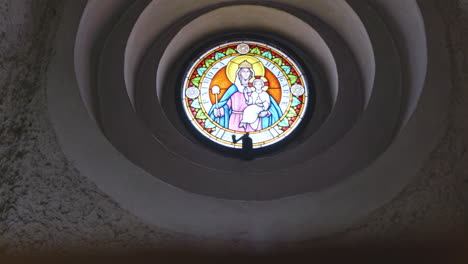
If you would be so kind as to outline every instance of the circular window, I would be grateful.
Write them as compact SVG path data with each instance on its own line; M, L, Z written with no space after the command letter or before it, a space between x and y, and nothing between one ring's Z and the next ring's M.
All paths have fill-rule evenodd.
M309 94L308 83L297 62L276 47L255 41L237 41L222 44L211 49L199 57L190 67L183 82L182 97L182 106L190 124L203 136L220 145L231 148L242 148L242 139L249 138L254 149L271 146L287 138L299 125L303 119L308 105Z

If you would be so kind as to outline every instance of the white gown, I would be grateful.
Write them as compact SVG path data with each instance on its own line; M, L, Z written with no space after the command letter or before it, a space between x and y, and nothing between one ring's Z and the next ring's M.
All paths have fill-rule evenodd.
M250 124L254 129L258 127L259 115L262 111L265 111L269 109L270 105L270 98L269 94L265 91L258 93L254 91L249 98L247 102L248 106L245 109L243 113L243 117L241 123L248 124ZM264 106L260 106L256 104L261 104Z

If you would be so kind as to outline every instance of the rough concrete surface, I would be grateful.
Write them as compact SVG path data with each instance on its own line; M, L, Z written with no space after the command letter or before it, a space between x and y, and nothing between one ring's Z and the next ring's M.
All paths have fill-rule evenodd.
M45 77L48 62L53 50L51 45L57 25L60 21L61 0L0 0L0 253L37 252L51 251L65 253L75 250L108 250L124 248L144 248L186 246L195 247L199 240L145 224L122 209L99 190L70 164L60 149L47 113ZM350 230L323 240L327 243L388 243L406 241L417 241L468 234L468 114L468 64L467 51L468 43L467 2L458 7L455 1L437 0L449 31L448 37L452 54L454 86L452 108L448 121L450 125L443 140L425 163L425 167L407 188L389 204L377 211ZM302 247L316 243L316 241L306 241L292 246ZM224 244L202 241L204 245L220 247ZM237 241L224 241L231 247L240 248Z
M29 251L39 252L44 251L64 252L78 250L105 250L119 248L172 247L174 243L181 244L191 239L180 235L144 225L136 218L124 211L77 171L67 160L61 151L48 116L46 101L45 73L49 59L53 51L50 46L57 26L60 21L61 1L57 0L0 1L0 203L0 254Z

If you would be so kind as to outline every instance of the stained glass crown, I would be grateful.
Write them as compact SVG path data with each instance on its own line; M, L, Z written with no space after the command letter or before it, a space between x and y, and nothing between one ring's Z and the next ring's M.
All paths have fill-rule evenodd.
M243 62L239 64L239 68L248 68L252 69L253 67L253 65L246 60L243 61Z

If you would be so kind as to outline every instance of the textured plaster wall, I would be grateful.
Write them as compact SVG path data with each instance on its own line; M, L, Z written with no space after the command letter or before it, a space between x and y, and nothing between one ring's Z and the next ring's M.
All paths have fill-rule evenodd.
M56 250L63 252L73 250L97 250L133 247L142 249L146 246L171 247L175 243L191 243L189 238L142 224L139 220L119 208L117 204L109 199L75 169L67 160L61 151L48 116L45 81L44 76L50 56L54 52L50 44L57 26L60 21L60 14L63 0L7 0L0 2L0 254L10 252Z
M62 0L0 0L0 254L33 250L37 251L52 250L66 253L75 250L100 250L126 248L199 247L235 248L242 249L242 241L210 241L206 239L189 237L145 224L119 207L74 168L62 153L49 120L46 102L45 72L53 49L51 45L57 25L60 21ZM447 38L452 57L452 68L454 85L452 107L447 119L448 127L444 138L426 162L425 166L406 189L390 203L375 212L353 228L335 236L316 241L306 241L292 245L281 245L288 248L322 244L389 243L405 241L421 241L468 234L468 104L468 57L468 2L459 3L454 0L434 0L443 14L445 26L448 30Z

